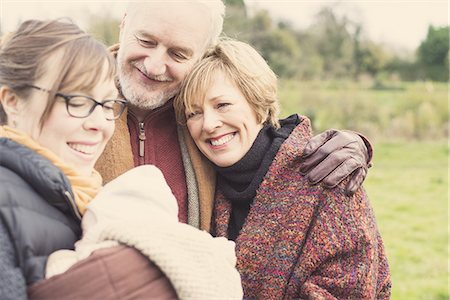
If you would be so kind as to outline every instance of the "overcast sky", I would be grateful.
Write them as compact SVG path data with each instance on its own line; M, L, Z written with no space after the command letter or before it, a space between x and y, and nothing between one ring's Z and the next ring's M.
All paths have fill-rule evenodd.
M250 9L265 8L275 18L289 20L295 27L304 28L310 25L315 15L322 5L336 4L340 13L344 13L354 20L362 23L368 37L378 42L384 42L398 48L414 50L425 37L429 25L440 26L447 26L449 22L449 5L447 0L424 0L420 1L414 0L407 1L399 0L361 0L357 1L293 0L245 0L246 4ZM13 30L19 22L29 18L35 18L42 19L69 16L83 27L86 21L86 16L90 13L102 14L107 13L119 18L122 16L126 3L122 1L96 1L80 0L76 1L10 0L0 0L0 20L3 31Z
M449 5L447 0L423 0L419 1L415 0L406 1L402 0L375 0L343 1L297 0L285 1L281 0L275 1L265 1L247 0L246 2L249 7L264 8L268 10L274 18L282 18L290 21L301 29L311 24L315 14L325 5L335 5L338 12L345 14L355 21L362 23L364 29L369 37L373 40L379 42L385 42L392 45L409 49L415 49L426 36L429 25L440 26L448 26L449 22Z

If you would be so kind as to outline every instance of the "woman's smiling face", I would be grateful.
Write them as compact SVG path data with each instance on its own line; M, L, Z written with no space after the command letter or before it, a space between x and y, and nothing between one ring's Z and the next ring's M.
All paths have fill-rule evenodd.
M41 126L40 121L48 101L48 93L40 90L34 89L27 99L20 101L20 112L15 117L16 128L29 135L42 146L50 150L61 158L65 162L72 165L81 175L90 175L94 167L95 163L103 151L107 143L113 134L115 127L115 122L106 120L101 106L97 106L93 112L86 118L76 118L69 115L66 108L66 104L63 98L57 97L50 113ZM97 84L93 89L87 90L73 90L67 89L63 91L57 91L68 95L75 94L88 96L93 98L100 102L106 99L110 99L115 97L117 93L113 79L109 79L105 77L105 79ZM33 85L46 89L53 84L51 71L44 74L42 77L35 81ZM103 71L106 71L106 63Z
M256 114L238 87L221 71L216 71L213 76L212 83L205 95L205 98L200 100L193 105L194 112L186 112L188 130L197 146L204 155L211 161L218 166L223 167L227 167L232 165L239 161L250 149L263 125L257 119Z

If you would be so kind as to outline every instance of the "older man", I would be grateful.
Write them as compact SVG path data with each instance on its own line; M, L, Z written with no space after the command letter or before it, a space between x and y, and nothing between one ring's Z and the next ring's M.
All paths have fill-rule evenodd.
M183 1L154 1L131 3L121 23L120 43L116 48L119 71L118 78L119 91L129 102L128 112L116 123L116 132L96 167L107 182L137 165L152 164L161 169L178 202L179 208L179 220L209 231L215 185L215 176L210 166L199 153L189 136L183 127L178 125L172 105L172 100L179 91L180 83L196 62L201 59L207 47L215 43L222 30L224 11L224 6L221 0L187 0ZM308 173L313 184L323 179L326 185L333 186L351 173L352 179L348 188L350 192L360 185L365 176L371 151L366 148L366 144L356 133L329 131L314 138L307 148L306 154L310 156L301 170Z

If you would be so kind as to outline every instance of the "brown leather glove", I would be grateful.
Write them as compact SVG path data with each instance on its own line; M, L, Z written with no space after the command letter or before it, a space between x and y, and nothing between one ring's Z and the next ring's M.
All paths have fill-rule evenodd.
M368 169L371 165L373 151L369 141L363 136L357 133L349 131L342 131L331 129L313 137L306 146L301 158L300 171L313 184L323 181L324 186L330 188L334 187L338 184L345 178L350 176L350 180L346 186L346 194L350 196L360 187L366 176Z

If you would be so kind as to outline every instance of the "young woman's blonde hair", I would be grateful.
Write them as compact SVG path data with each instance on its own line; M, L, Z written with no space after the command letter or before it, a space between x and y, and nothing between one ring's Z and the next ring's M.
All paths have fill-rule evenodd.
M17 30L3 36L0 42L0 86L7 86L24 100L33 100L27 98L31 91L30 86L48 71L46 64L56 51L63 51L62 58L59 64L52 64L52 71L55 75L53 86L41 87L53 91L49 95L47 105L40 120L41 126L48 117L56 100L55 93L59 91L69 90L91 90L98 84L106 79L114 78L116 71L115 61L104 45L83 31L76 25L69 20L58 19L49 21L29 20L22 23ZM0 103L0 124L7 124L7 117ZM105 73L105 63L107 69Z
M184 123L186 113L193 112L193 105L203 101L207 92L211 85L216 72L223 72L228 79L237 86L256 114L258 122L270 124L276 128L280 127L279 126L278 116L279 112L279 102L277 96L277 77L260 54L248 44L238 41L230 39L222 39L214 46L209 49L199 63L196 64L183 81L180 92L174 103L178 121Z

